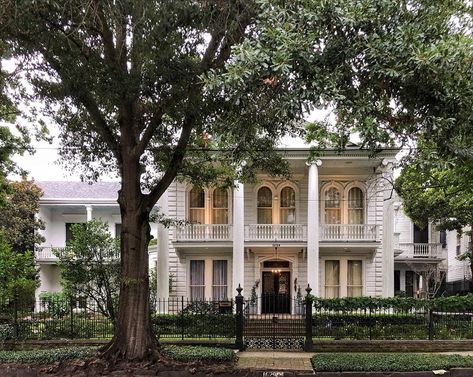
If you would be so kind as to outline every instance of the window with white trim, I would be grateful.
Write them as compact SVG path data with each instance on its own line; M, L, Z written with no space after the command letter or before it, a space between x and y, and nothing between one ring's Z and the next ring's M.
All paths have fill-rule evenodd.
M228 282L228 260L213 260L212 281L212 296L214 300L227 300Z
M358 187L352 187L348 193L348 224L364 224L364 202L363 191Z
M203 300L205 297L205 260L190 260L190 300Z
M295 224L296 220L296 197L294 189L291 187L285 187L281 190L280 207L280 224Z
M272 193L271 189L265 186L259 189L257 195L257 220L258 224L273 224L272 213L272 201L273 203Z
M217 188L213 191L212 198L212 224L228 224L228 209L229 205L228 192L229 191Z
M192 223L201 224L205 224L205 193L203 189L195 187L190 190L189 195L189 221Z
M363 279L363 261L359 259L351 259L341 257L343 258L329 260L325 260L324 283L325 281L325 298L348 297L357 297L363 295Z
M341 224L341 198L340 191L335 187L331 187L325 191L325 198L324 196L325 204L325 224Z

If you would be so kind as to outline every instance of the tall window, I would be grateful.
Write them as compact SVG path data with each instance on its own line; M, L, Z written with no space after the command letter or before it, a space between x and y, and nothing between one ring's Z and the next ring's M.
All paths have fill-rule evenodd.
M122 225L121 223L115 223L115 238L119 238L121 237L121 233Z
M227 279L228 271L227 264L227 260L214 260L213 263L212 288L213 299L220 300L227 299L227 286L228 284Z
M325 260L325 298L335 298L340 296L340 261L336 260Z
M363 289L362 276L362 260L348 260L347 267L347 297L353 297L362 296Z
M193 223L201 224L205 224L205 195L204 190L196 187L193 187L189 194L189 221Z
M295 224L296 204L295 196L295 192L293 188L289 187L286 187L281 190L280 209L280 224Z
M338 189L334 187L332 187L325 191L325 224L341 224L341 206L340 193Z
M226 190L218 189L218 188L213 191L212 204L213 209L212 212L212 224L228 224L228 193Z
M364 203L363 192L359 187L354 187L349 190L348 195L348 224L364 224Z
M263 187L258 190L257 199L257 218L258 224L272 224L272 191L267 187Z
M190 296L191 300L201 300L205 298L205 260L190 260Z

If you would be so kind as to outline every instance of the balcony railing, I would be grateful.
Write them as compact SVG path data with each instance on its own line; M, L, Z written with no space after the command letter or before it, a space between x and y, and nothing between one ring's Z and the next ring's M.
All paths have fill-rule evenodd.
M37 247L35 251L35 256L37 261L57 261L58 259L56 255L54 254L53 250L63 251L62 250L64 249L60 247Z
M378 234L377 227L376 225L362 224L325 224L320 227L320 241L376 241Z
M402 252L399 256L399 258L404 259L418 259L439 258L443 258L442 252L442 248L441 243L399 243L399 248Z
M245 240L248 241L307 241L307 226L304 224L251 224L246 226L245 227Z
M191 224L189 225L184 225L176 228L175 235L175 240L178 241L232 241L232 226L228 224Z

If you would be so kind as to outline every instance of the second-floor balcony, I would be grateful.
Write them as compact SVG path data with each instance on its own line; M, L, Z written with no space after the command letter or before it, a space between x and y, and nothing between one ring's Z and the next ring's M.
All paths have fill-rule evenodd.
M399 249L400 253L397 258L400 259L440 259L444 258L441 243L399 243L397 247L395 245L395 249Z
M35 257L37 261L42 262L53 262L58 260L58 259L55 253L60 252L64 249L63 248L57 247L37 247L35 251Z
M245 226L244 235L245 241L280 242L288 241L293 242L306 242L308 235L307 224L250 224ZM319 231L319 241L324 242L370 242L377 241L378 237L378 230L376 225L362 224L329 224L320 226ZM225 224L188 224L175 228L174 241L182 242L232 241L233 237L233 229L231 225Z

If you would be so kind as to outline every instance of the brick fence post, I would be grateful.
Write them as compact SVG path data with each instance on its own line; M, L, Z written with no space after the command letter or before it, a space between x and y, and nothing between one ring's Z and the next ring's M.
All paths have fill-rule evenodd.
M243 299L244 299L241 293L243 289L239 284L237 291L238 293L235 299L236 307L236 328L236 338L235 343L236 347L240 350L243 350L244 346L243 341Z
M311 289L309 283L306 289L307 294L305 300L305 311L306 309L305 316L305 341L304 350L307 352L311 352L313 349L313 329L312 325L313 319L313 313L312 309L313 303L313 299L310 293L312 289Z

